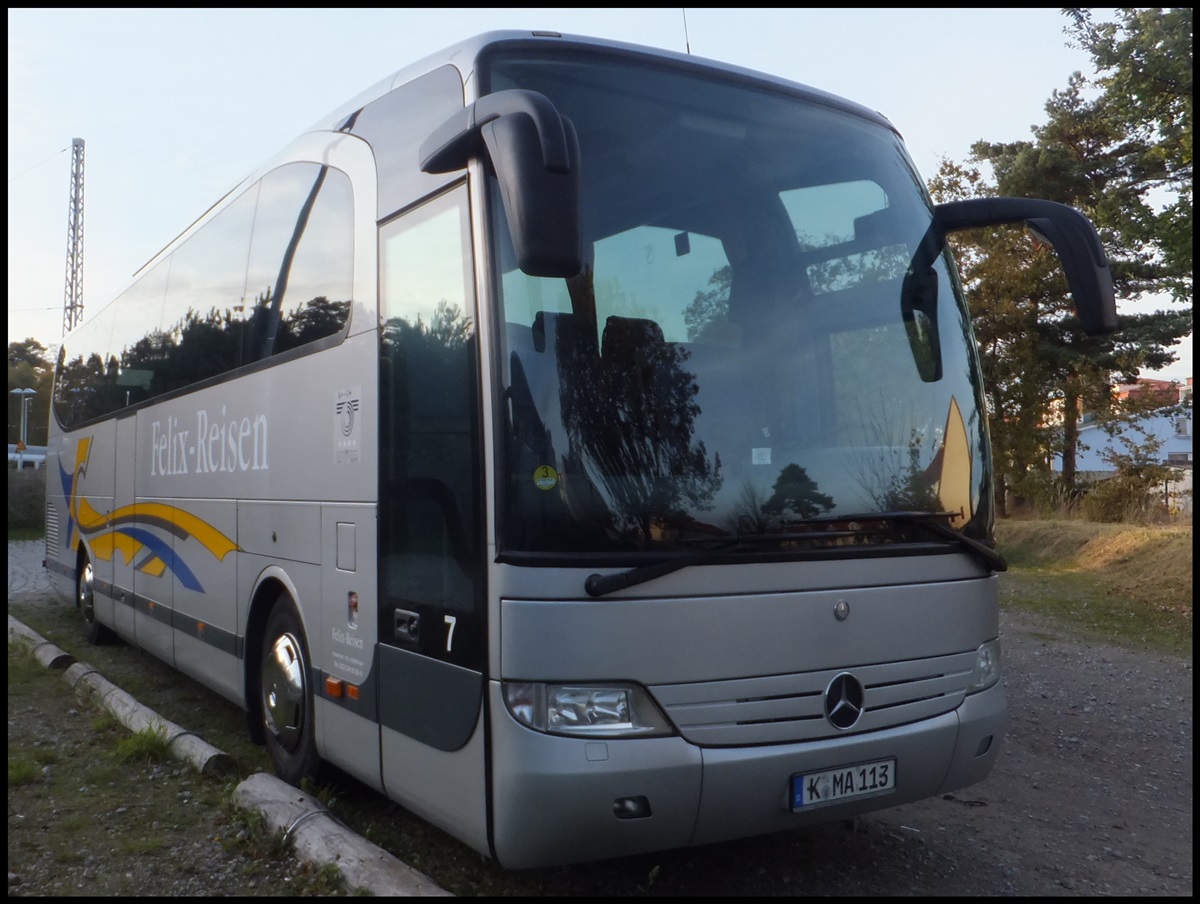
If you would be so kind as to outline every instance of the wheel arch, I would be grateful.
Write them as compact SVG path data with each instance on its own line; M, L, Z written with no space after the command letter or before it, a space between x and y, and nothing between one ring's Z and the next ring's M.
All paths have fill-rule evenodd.
M243 670L243 696L251 740L258 746L265 744L265 734L257 689L261 670L260 653L264 634L271 611L280 599L285 596L289 599L307 639L312 635L306 622L296 586L284 570L277 566L269 566L258 576L254 589L251 594L242 647L245 666Z

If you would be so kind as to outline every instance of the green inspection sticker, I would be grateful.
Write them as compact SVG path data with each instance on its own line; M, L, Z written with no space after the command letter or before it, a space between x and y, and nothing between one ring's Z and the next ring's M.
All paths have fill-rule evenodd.
M535 470L533 477L534 483L536 487L542 490L551 490L557 485L558 479L558 473L552 466L541 466Z

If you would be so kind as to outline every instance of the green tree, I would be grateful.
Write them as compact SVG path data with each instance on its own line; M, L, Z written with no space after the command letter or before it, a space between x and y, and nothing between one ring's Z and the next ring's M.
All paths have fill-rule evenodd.
M1064 488L1073 493L1079 416L1083 408L1103 415L1112 410L1109 387L1114 380L1133 381L1142 369L1159 369L1175 360L1174 346L1191 331L1191 311L1175 308L1146 314L1122 315L1118 331L1110 337L1088 337L1082 332L1068 300L1066 283L1052 253L1010 228L977 231L955 239L987 380L998 473L997 498L1003 514L1006 488L1026 495L1048 486L1050 456L1062 454ZM1136 128L1130 118L1138 108L1121 95L1132 80L1100 79L1096 98L1084 97L1090 83L1075 72L1064 91L1055 91L1046 105L1047 122L1033 130L1035 140L1006 143L976 142L967 165L945 162L930 186L936 200L993 194L1050 198L1083 209L1102 231L1119 299L1135 299L1147 293L1165 293L1177 299L1190 296L1190 256L1183 270L1174 232L1184 228L1190 255L1190 125L1185 140L1157 127L1162 116L1147 109ZM1105 37L1142 46L1173 12L1121 11L1125 29L1093 26L1086 11L1067 11L1078 29L1085 29L1097 48L1107 48ZM1171 190L1180 192L1171 217L1154 213L1153 194ZM1183 110L1190 124L1190 11L1185 11L1189 41L1185 49L1187 104L1163 109ZM1111 57L1097 57L1098 69L1110 64ZM1047 429L1054 420L1061 420L1062 430Z
M1190 302L1192 280L1192 148L1193 10L1189 8L1116 8L1116 22L1094 22L1089 8L1067 8L1068 32L1091 56L1099 74L1095 83L1104 90L1097 103L1102 115L1129 137L1125 159L1132 181L1152 191L1141 203L1119 212L1122 227L1131 242L1139 238L1156 249L1162 264L1175 281L1171 288L1177 298ZM1154 206L1154 190L1167 199L1160 209Z
M51 368L52 364L47 348L38 341L30 337L22 341L9 343L8 352L8 363L10 368L23 363L28 365L32 368L45 371Z
M44 445L46 441L49 404L53 373L53 363L47 348L35 339L27 338L21 341L10 343L8 349L8 379L9 401L8 443L16 443L20 437L22 396L11 392L16 389L32 388L36 393L31 397L26 414L27 430L27 441L34 445Z

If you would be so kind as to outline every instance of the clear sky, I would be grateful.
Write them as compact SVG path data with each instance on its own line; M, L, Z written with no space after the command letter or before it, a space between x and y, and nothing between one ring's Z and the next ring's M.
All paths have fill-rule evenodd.
M85 317L124 288L132 273L236 183L313 123L393 71L463 37L498 28L549 29L684 51L770 73L841 95L883 112L899 127L923 176L933 176L942 157L964 161L974 140L1023 141L1045 120L1044 103L1076 70L1093 75L1088 54L1068 46L1059 9L703 9L681 8L449 9L8 9L9 86L8 157L8 341L32 337L49 347L61 340L66 264L71 139L85 139L84 278ZM1181 379L1192 373L1190 338L1178 363L1156 376Z

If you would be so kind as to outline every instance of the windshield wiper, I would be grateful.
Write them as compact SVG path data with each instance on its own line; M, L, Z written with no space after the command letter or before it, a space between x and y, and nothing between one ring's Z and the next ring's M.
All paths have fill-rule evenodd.
M717 546L687 552L677 556L609 575L594 573L585 578L584 588L590 597L599 597L623 589L644 583L686 567L707 562L730 550L742 542L743 538L735 537Z
M954 517L955 513L948 512L900 511L891 511L845 516L827 516L820 518L808 519L799 523L812 524L830 521L881 521L892 523L915 525L961 546L981 559L992 570L1002 572L1007 570L1007 564L1002 555L990 547L951 528L944 520Z
M1007 562L1000 553L988 546L955 530L943 522L930 520L926 518L916 517L911 522L925 528L938 535L962 546L982 559L985 565L998 572L1003 572L1007 570ZM919 516L924 513L914 513Z
M789 531L734 536L718 545L686 553L610 575L590 574L583 585L589 596L598 597L647 582L693 565L703 564L750 542L772 541L776 542L812 540L848 536L863 531L854 525L873 522L911 525L925 530L962 547L982 560L991 570L1002 572L1007 570L1007 562L997 551L951 528L944 520L954 516L949 512L890 511L847 515L834 515L785 521L787 527L817 527L830 524L844 529L817 532Z
M584 589L591 596L596 597L650 581L683 568L710 562L722 555L740 548L761 548L765 544L793 543L797 541L810 542L816 540L827 540L854 535L858 531L841 529L811 532L773 531L765 533L729 534L716 545L694 550L690 550L678 555L611 575L592 574L585 580ZM787 523L820 524L826 519L813 519L809 521ZM827 519L831 521L841 521L846 519Z

